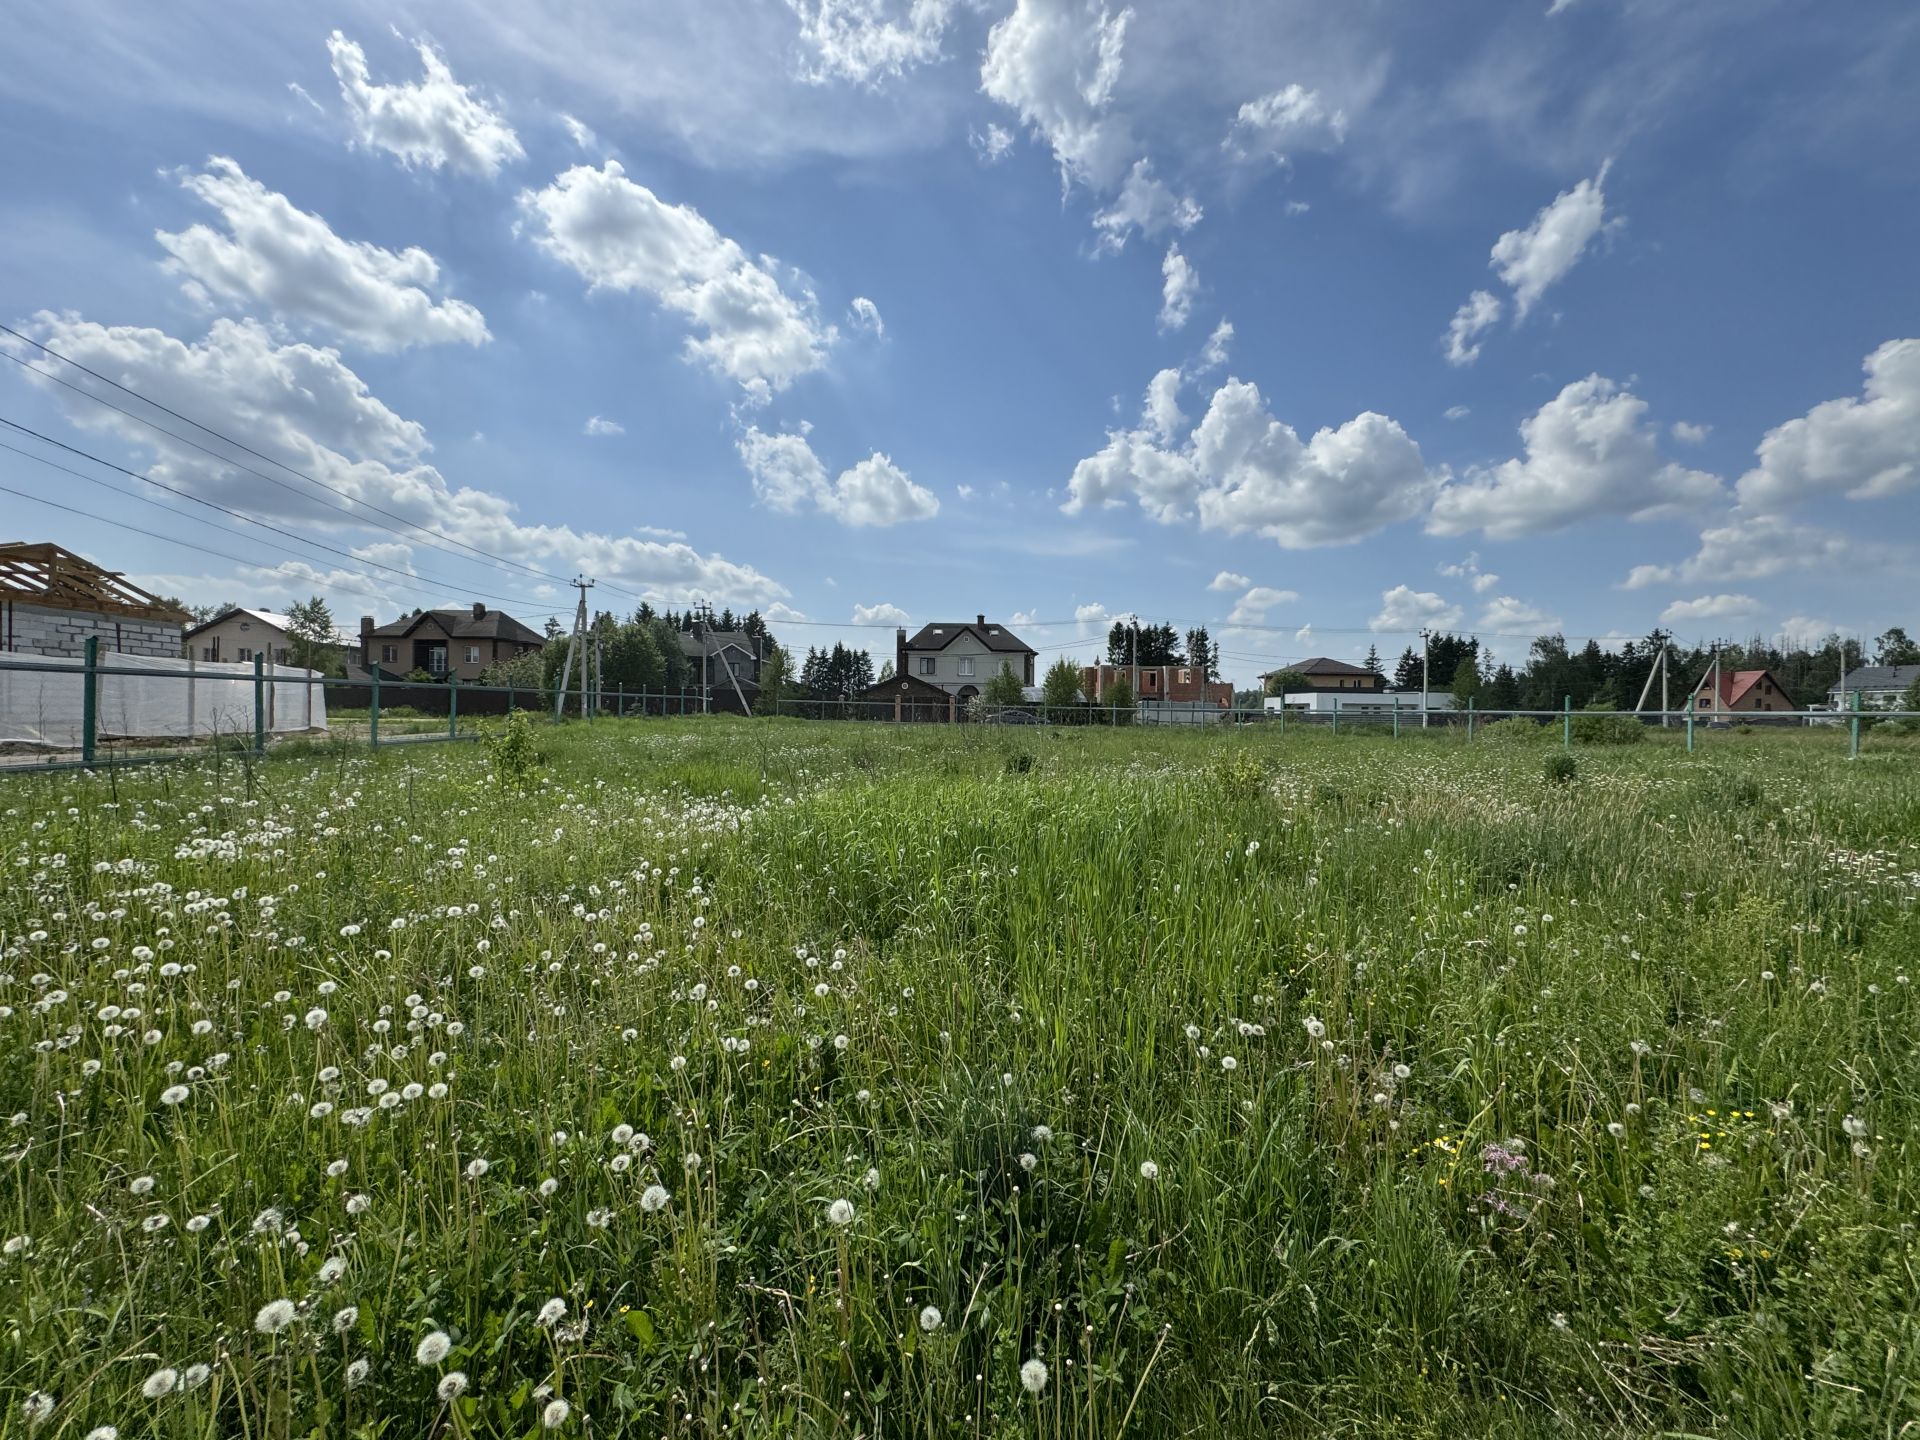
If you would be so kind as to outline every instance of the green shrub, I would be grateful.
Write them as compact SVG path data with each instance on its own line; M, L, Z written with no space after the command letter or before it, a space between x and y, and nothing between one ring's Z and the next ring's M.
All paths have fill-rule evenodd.
M531 725L525 712L515 711L508 715L500 727L489 732L485 741L490 765L496 781L511 788L525 788L534 781L545 760L534 743Z
M1266 765L1260 757L1240 749L1216 760L1211 767L1211 777L1214 784L1228 798L1234 800L1252 799L1263 793L1268 785L1268 773Z
M1550 738L1551 732L1547 727L1529 718L1516 716L1479 726L1475 732L1478 737L1497 742L1518 743L1534 743Z
M1570 782L1575 778L1577 771L1577 763L1572 755L1563 750L1548 755L1543 764L1543 775L1550 783L1563 784Z
M1573 739L1583 744L1600 745L1625 745L1643 743L1646 726L1637 716L1610 713L1606 714L1576 714L1571 723Z

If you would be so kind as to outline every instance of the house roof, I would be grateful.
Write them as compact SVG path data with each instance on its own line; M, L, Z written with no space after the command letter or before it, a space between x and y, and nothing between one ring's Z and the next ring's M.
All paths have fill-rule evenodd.
M405 637L429 618L435 619L451 639L497 639L536 645L545 644L543 635L502 612L488 609L476 616L471 609L434 609L403 617L371 630L373 636L387 638Z
M754 653L752 636L745 631L708 629L699 636L690 631L680 631L680 645L683 654L689 657L698 657L709 654L718 654L730 648L738 649L750 656Z
M1858 667L1844 678L1844 687L1849 690L1872 689L1892 689L1903 690L1920 678L1920 664L1911 665Z
M1329 657L1320 656L1311 658L1297 664L1285 666L1276 671L1262 673L1258 678L1265 679L1268 673L1274 674L1291 672L1309 676L1317 675L1363 677L1377 677L1376 672Z
M1785 687L1765 669L1726 671L1719 672L1719 699L1723 706L1732 707L1764 678L1773 679L1776 688L1785 693ZM1712 676L1711 671L1708 676L1704 676L1695 694L1708 690Z
M185 632L185 638L190 638L237 615L249 617L284 633L289 632L292 624L290 617L284 614L245 607L233 607L219 613L210 619L192 627Z
M131 582L118 572L108 571L72 552L52 543L0 542L0 597L64 609L185 625L191 616Z
M988 651L997 653L1038 654L1033 649L1000 625L989 623L981 616L974 622L934 622L923 626L906 644L908 651L935 651L944 649L963 634L972 633Z

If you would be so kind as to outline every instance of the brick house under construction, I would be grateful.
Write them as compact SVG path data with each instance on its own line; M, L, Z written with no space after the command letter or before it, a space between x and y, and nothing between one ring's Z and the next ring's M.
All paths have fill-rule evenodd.
M89 637L97 637L101 651L176 659L181 656L184 630L192 616L150 592L58 545L48 543L0 542L0 651L55 657L80 657Z

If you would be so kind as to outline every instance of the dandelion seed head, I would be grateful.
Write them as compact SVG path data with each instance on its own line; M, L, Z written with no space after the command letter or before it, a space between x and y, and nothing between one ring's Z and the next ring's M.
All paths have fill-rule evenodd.
M422 1366L436 1366L443 1362L451 1350L451 1338L443 1331L435 1330L430 1332L419 1341L415 1353L415 1361Z
M1036 1357L1026 1361L1020 1368L1020 1380L1024 1389L1029 1393L1037 1396L1044 1390L1048 1382L1049 1374L1048 1368L1044 1362Z

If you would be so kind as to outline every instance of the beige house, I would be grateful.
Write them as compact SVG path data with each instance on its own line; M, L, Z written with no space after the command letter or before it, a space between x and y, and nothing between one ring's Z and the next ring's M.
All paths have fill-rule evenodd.
M966 704L979 695L989 681L1006 665L1023 687L1034 684L1035 651L1003 627L978 614L975 622L937 622L923 626L910 640L903 626L896 633L896 673L934 686Z
M258 654L276 665L289 662L290 620L285 614L245 608L234 608L186 631L184 637L187 657L198 661L248 663Z

